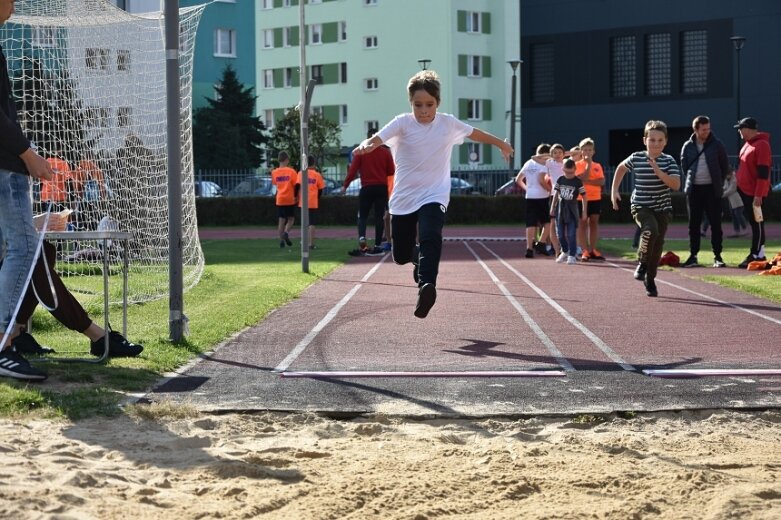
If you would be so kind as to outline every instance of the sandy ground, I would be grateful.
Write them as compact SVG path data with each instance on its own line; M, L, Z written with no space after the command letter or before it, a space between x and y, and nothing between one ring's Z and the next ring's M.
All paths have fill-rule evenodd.
M415 421L383 417L336 420L308 414L200 415L147 419L127 415L69 423L38 420L0 420L0 518L113 519L281 518L290 519L409 519L458 518L481 519L556 518L776 519L781 517L781 411L763 412L695 412L640 415L630 418L549 418Z

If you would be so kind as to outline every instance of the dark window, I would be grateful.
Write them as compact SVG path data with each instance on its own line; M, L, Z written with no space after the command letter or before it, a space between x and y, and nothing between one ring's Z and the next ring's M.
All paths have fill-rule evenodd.
M554 76L555 65L554 58L554 45L551 43L541 43L539 44L533 44L530 49L532 62L531 67L531 100L535 103L544 103L553 102L555 89Z
M645 59L646 95L652 96L671 95L671 35L667 33L648 34L645 39Z
M708 39L706 30L697 30L695 31L685 31L681 33L681 92L685 94L707 93L707 77L708 73L707 62L707 47Z
M632 97L636 95L636 40L635 36L620 36L611 38L610 48L611 58L611 97Z

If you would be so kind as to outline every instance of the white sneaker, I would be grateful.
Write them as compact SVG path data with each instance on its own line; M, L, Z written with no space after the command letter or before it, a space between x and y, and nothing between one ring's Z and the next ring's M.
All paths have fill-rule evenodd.
M567 260L567 264L570 265L576 264L578 263L577 260L575 256L568 256Z
M566 261L568 257L569 256L565 253L563 252L559 254L560 255L556 258L556 262L558 263L562 263Z

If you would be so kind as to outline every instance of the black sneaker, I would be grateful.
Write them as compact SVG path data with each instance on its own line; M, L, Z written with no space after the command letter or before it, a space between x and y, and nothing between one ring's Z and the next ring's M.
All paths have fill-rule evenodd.
M637 266L634 273L634 278L639 281L645 281L647 269L647 265L639 263Z
M21 380L34 381L40 381L45 380L48 376L46 373L30 365L26 359L12 348L7 348L0 353L0 376Z
M545 243L539 241L534 243L534 247L533 248L536 253L547 256L547 248Z
M531 249L526 249L525 257L528 258L534 258L534 251Z
M289 237L289 234L286 232L283 233L283 238L286 245L288 246L292 246L293 244Z
M714 260L713 267L716 268L725 268L726 264L721 257L721 255L716 255L714 256Z
M746 269L751 262L758 261L766 261L766 257L757 257L752 254L749 254L744 260L744 261L739 264L738 267L742 269Z
M697 256L692 254L686 260L681 266L683 268L687 268L699 266Z
M143 350L143 346L129 342L126 338L116 331L109 331L109 357L134 357L139 355ZM102 356L105 350L105 336L96 341L91 342L90 351L93 356Z
M436 299L436 289L433 283L427 283L420 287L414 315L419 318L425 318L435 303Z
M26 332L22 332L12 341L12 345L16 352L26 355L33 355L38 356L56 352L53 349L41 346L33 336Z
M413 265L413 279L416 285L419 283L419 264L415 263Z
M654 280L646 279L644 283L646 290L646 292L647 296L652 297L657 297L658 295L658 291L656 286Z

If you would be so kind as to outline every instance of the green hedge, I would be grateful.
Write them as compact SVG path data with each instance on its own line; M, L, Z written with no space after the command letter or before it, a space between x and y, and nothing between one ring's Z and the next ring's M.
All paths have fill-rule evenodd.
M277 212L273 197L249 197L245 198L196 198L196 206L199 225L206 226L226 226L275 225L277 221ZM468 196L453 196L449 207L447 222L451 224L514 224L524 221L525 200L518 196ZM324 196L320 202L319 225L355 225L358 211L358 197ZM601 221L609 223L622 223L631 222L629 207L629 194L624 194L620 210L616 212L612 210L608 195L603 195ZM776 221L781 220L781 192L773 192L765 205L765 219ZM673 193L674 218L679 221L687 219L686 201L683 193Z

